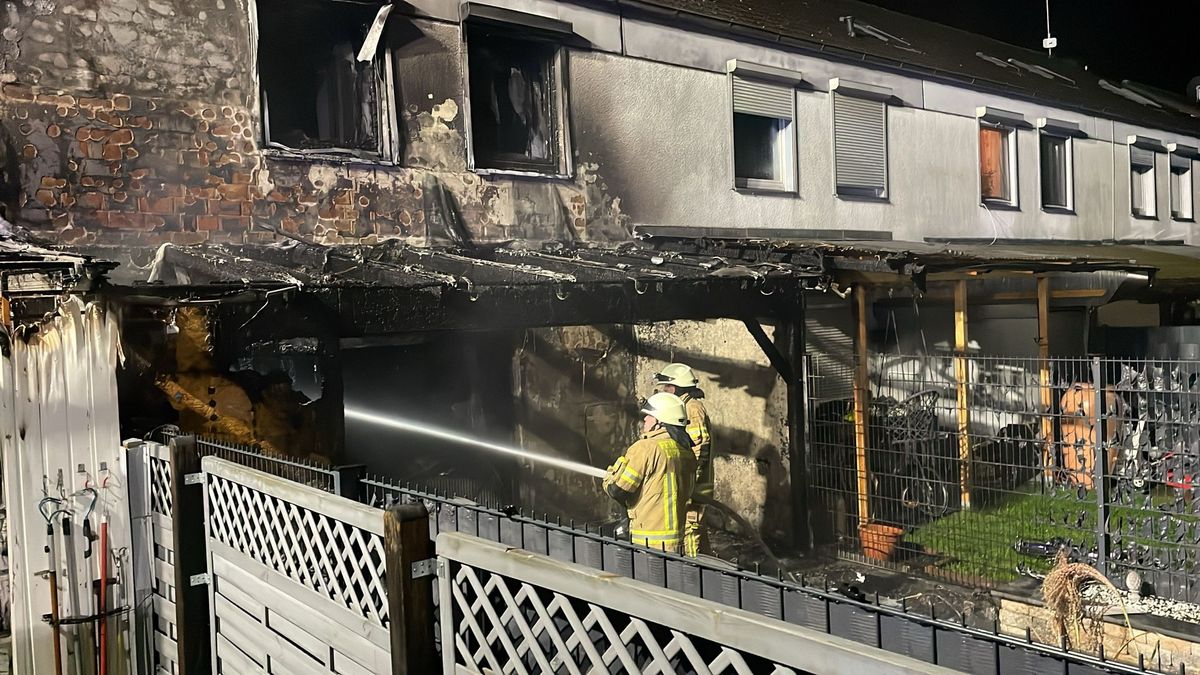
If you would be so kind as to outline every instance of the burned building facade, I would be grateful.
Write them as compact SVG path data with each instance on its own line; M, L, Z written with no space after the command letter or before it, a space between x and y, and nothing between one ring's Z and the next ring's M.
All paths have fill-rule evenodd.
M1063 61L845 0L793 13L784 3L416 0L407 3L255 0L35 0L9 3L0 43L3 174L0 193L8 219L45 239L80 248L207 244L255 245L299 240L309 245L402 243L461 247L509 242L624 242L643 232L814 240L1195 241L1193 171L1200 146L1196 103L1130 84L1109 82ZM673 359L696 363L709 387L720 460L718 495L785 535L791 527L776 504L789 474L786 390L754 339L737 321L666 326L548 328L506 338L516 354L507 385L524 405L506 421L525 445L603 463L629 434L628 412L617 402L642 392L655 368ZM850 305L831 295L812 309L814 336L849 340ZM500 414L465 403L466 416L480 421ZM333 390L359 386L352 375Z
M952 238L1189 240L1194 211L1195 103L1104 81L1087 72L972 35L970 40L919 20L848 4L735 37L717 32L714 20L665 0L623 6L562 2L463 3L435 0L401 4L324 2L90 3L48 0L11 5L2 39L5 174L4 199L9 219L65 243L251 241L292 234L320 241L437 240L446 237L498 240L626 239L634 224L892 233L897 239ZM809 23L822 29L813 45L788 36ZM767 18L749 10L729 20L753 26Z

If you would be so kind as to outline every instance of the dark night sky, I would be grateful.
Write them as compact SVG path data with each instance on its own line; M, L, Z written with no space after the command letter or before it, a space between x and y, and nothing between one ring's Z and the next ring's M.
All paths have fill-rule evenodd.
M1200 74L1200 40L1197 36L1200 0L1050 0L1051 31L1060 43L1055 53L1081 62L1100 75L1118 79L1127 78L1182 94L1189 80ZM871 4L982 34L1020 46L1039 49L1045 34L1045 0L864 0Z

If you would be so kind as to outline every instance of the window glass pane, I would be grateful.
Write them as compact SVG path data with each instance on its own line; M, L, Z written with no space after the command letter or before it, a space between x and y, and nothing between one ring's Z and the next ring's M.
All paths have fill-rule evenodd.
M1068 207L1067 197L1068 193L1067 174L1067 139L1043 134L1040 139L1041 185L1042 202L1043 206L1059 207L1064 208Z
M984 199L1011 201L1009 155L1009 144L1012 130L986 127L981 127L979 139L980 145L980 168L981 194Z
M556 87L554 68L557 46L551 43L501 36L481 27L472 27L468 36L468 55L472 142L476 165L482 168L548 170L557 170L557 132L555 122Z
M1143 176L1143 171L1133 168L1131 175L1131 206L1133 213L1141 215L1144 214L1146 197Z
M734 144L735 174L738 179L749 179L782 181L781 140L781 132L785 122L782 120L740 113L734 113Z
M1173 217L1177 218L1182 217L1181 206L1181 199L1183 187L1183 174L1172 172L1170 190L1170 208Z
M378 9L378 5L329 2L325 0L259 0L257 6L259 30L258 64L269 132L268 141L296 149L317 149L378 150L378 102L374 63L357 64L355 56Z
M1138 153L1138 161L1133 161L1135 148L1131 147L1131 167L1130 171L1131 179L1131 212L1136 215L1152 217L1156 215L1156 200L1155 169L1156 155L1152 152L1146 152Z
M1194 190L1190 161L1187 168L1172 166L1170 186L1171 186L1171 213L1173 218L1180 219L1190 219L1194 217L1193 205L1194 195Z

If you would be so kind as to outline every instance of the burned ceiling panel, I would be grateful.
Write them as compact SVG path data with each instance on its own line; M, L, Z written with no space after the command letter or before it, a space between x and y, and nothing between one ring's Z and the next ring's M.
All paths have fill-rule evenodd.
M587 246L572 248L551 245L540 249L493 249L421 248L400 244L317 246L292 242L286 245L162 246L142 280L110 285L111 293L132 302L172 303L288 291L317 298L340 317L342 336L428 330L542 326L788 314L799 306L801 293L820 282L819 268L800 264L735 262L697 253L657 252L633 243L616 247Z

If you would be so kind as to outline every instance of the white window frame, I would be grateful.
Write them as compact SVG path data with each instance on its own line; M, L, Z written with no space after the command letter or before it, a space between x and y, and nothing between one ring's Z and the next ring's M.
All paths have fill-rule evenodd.
M982 181L979 182L979 204L986 208L998 208L1020 209L1019 156L1019 129L1030 126L1021 114L989 107L980 107L975 110L980 129L987 128L996 129L1006 132L1008 163L1008 183L1010 187L1010 195L1008 199L985 197L982 191ZM977 145L976 166L979 170L982 150L977 132Z
M1127 146L1129 185L1129 203L1130 213L1134 218L1157 220L1159 215L1157 200L1158 195L1157 186L1157 177L1159 161L1158 155L1166 150L1159 140L1138 136L1129 136L1127 140ZM1134 147L1151 153L1151 163L1148 171L1135 168L1133 157ZM1140 208L1134 202L1134 187L1137 180L1142 182L1143 203Z
M1168 165L1169 187L1168 208L1170 212L1171 219L1178 222L1196 222L1195 215L1195 160L1200 158L1200 150L1180 144L1173 143L1168 145ZM1175 172L1172 161L1176 158L1181 158L1189 164L1185 172ZM1180 193L1180 208L1178 212L1171 209L1171 198L1176 192ZM1185 179L1181 178L1177 179L1177 176L1186 176L1186 189L1180 189L1181 185ZM1185 203L1187 208L1183 209Z
M1042 211L1050 213L1059 213L1071 215L1076 214L1074 162L1074 143L1077 138L1086 138L1086 134L1081 131L1078 124L1047 118L1038 118L1036 125L1039 131L1038 142L1038 180L1039 201ZM1048 205L1042 186L1043 159L1042 144L1043 136L1064 139L1065 179L1066 177L1065 196L1066 205Z
M317 160L328 163L347 163L398 166L401 151L396 139L401 138L397 113L393 58L391 50L380 47L375 54L377 116L379 123L377 146L375 150L341 149L336 147L305 149L286 146L270 139L269 103L262 82L258 64L260 46L259 21L256 0L249 0L247 7L250 30L254 85L258 98L260 126L257 134L261 143L261 151L264 156L292 159Z
M829 93L831 124L831 162L833 190L835 197L845 200L890 202L890 156L888 124L890 102L895 101L892 89L887 87L848 81L841 78L834 78L829 81ZM878 191L872 194L868 189L839 185L837 169L837 141L836 96L865 99L881 103L883 142L883 181Z
M575 170L570 121L568 58L568 42L573 35L573 26L565 21L472 2L464 2L460 8L460 22L462 46L464 139L466 146L467 170L482 176L513 176L558 179L573 179ZM562 41L557 43L552 66L554 121L556 128L555 141L557 157L556 168L552 171L533 169L480 167L477 162L474 144L471 104L468 20L471 16L480 16L494 23L511 23L515 29L525 26L562 35Z
M1009 189L1008 199L984 196L982 189L982 181L980 181L980 203L989 207L999 206L1017 208L1019 207L1019 193L1017 161L1017 131L1016 127L986 122L981 120L979 130L989 129L1001 132L1004 145L1004 153L1007 157L1007 174L1006 178ZM977 160L982 158L982 146L977 140ZM977 167L982 168L979 161L976 161Z
M797 120L796 87L804 80L800 72L738 60L729 60L726 65L729 102L729 137L730 141L729 168L734 190L756 193L796 194L798 188L797 136L796 131ZM789 91L789 115L777 133L776 141L780 150L779 155L776 159L779 180L770 180L751 178L742 178L737 175L735 119L738 113L735 109L734 97L735 80L762 82L784 88ZM763 115L765 119L784 120L784 117Z
M1075 213L1074 186L1073 157L1073 138L1068 136L1042 130L1039 134L1038 151L1039 155L1038 168L1038 183L1041 206L1044 211L1064 213ZM1065 190L1065 205L1047 204L1041 180L1043 170L1042 137L1058 138L1064 141L1064 154L1066 183Z

